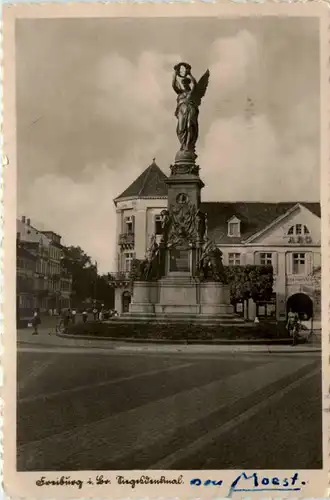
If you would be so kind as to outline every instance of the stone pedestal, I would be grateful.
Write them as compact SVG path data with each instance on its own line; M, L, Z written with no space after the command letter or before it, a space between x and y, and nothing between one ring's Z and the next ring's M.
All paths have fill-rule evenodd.
M156 315L158 313L199 314L200 310L199 301L199 289L198 287L199 283L190 276L186 274L177 273L176 275L169 276L159 281L159 301L155 308Z
M157 282L136 281L134 284L133 293L133 297L132 301L130 305L130 313L146 313L150 314L155 312L155 304L158 300L158 286Z
M230 294L228 286L218 282L204 282L199 284L200 292L200 310L201 314L221 315L224 314L226 315L235 313L233 307L230 303Z
M130 305L130 312L133 317L139 318L152 316L157 319L166 317L168 320L187 319L194 321L203 321L203 318L208 321L235 321L235 316L233 307L230 303L230 296L228 286L218 282L202 282L186 273L174 273L156 282L134 282L132 303Z

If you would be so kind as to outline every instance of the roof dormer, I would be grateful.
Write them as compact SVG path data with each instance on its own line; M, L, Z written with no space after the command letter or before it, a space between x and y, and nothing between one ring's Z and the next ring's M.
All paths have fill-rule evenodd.
M232 216L227 222L228 228L228 236L231 237L240 237L241 235L241 221L236 216Z

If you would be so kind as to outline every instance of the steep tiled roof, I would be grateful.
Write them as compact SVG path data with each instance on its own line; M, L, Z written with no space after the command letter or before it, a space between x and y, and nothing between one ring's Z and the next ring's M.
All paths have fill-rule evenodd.
M299 202L264 203L262 202L201 202L201 210L207 213L208 217L208 222L209 236L216 242L236 244L240 243L259 231L267 227L269 224L295 206ZM227 222L232 216L236 216L241 222L241 237L228 237L228 227ZM300 203L320 218L320 203L313 203L301 202Z
M165 182L167 178L165 174L157 165L154 161L123 193L116 198L117 201L121 198L140 197L140 198L151 197L160 197L167 196L168 188Z

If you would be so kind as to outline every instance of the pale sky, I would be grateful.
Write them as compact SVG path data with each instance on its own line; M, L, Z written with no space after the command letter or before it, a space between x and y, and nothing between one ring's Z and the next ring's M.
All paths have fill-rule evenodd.
M156 157L157 164L166 174L178 148L175 113L176 97L171 86L173 64L183 60L188 61L197 80L208 67L211 74L209 87L200 109L200 137L197 145L198 161L205 187L202 193L203 201L319 201L319 44L317 19L268 17L251 19L192 18L178 19L62 19L18 20L16 34L18 192L18 214L30 217L33 225L62 234L64 244L79 245L99 263L102 272L113 270L115 250L115 209L113 201Z

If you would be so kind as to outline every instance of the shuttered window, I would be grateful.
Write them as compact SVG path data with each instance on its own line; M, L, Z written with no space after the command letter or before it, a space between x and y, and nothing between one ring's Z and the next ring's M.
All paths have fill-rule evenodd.
M292 256L293 259L292 264L292 273L295 274L301 275L302 274L306 274L306 254L304 253L293 253Z

